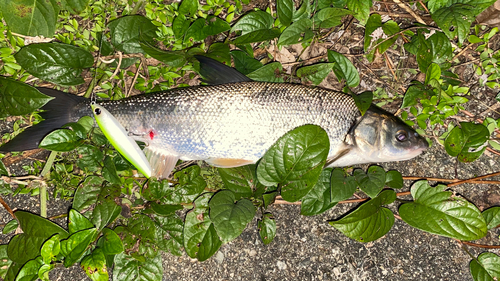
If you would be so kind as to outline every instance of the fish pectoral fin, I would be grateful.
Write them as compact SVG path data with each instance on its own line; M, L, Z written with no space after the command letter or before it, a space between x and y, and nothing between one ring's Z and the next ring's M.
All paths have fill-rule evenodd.
M149 162L152 170L152 176L153 176L159 179L163 179L168 178L172 171L175 167L179 159L179 155L175 155L163 149L157 149L153 147L149 146L144 149L145 155Z
M335 164L333 163L349 153L351 151L351 147L347 146L346 147L338 152L335 156L328 158L327 159L326 164L325 162L325 167L332 166L330 165Z
M240 159L224 158L211 158L204 161L211 165L216 167L227 168L237 167L255 163L255 161L251 160Z

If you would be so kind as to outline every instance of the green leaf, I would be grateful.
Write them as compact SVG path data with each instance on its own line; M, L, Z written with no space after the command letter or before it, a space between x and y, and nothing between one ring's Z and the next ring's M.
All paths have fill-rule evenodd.
M345 9L343 9L327 7L327 8L322 9L317 13L316 13L314 17L315 21L314 22L315 26L319 26L319 28L331 28L337 26L341 24L342 17L353 14L353 12Z
M81 267L90 278L95 281L105 281L109 280L108 270L106 266L106 259L102 249L96 248L91 254L84 257L81 262Z
M192 166L177 172L174 175L174 180L177 180L178 184L168 190L166 196L160 200L165 204L175 205L185 203L190 203L202 193L206 186L206 182L200 174L201 171L199 166ZM164 184L168 184L166 180Z
M174 18L172 25L172 29L176 39L182 39L186 33L191 23L188 19L187 21L186 18L184 15L178 15L178 16Z
M54 234L49 240L45 241L41 248L40 252L42 257L45 264L49 264L53 261L57 261L57 256L60 252L60 241L59 234Z
M311 29L312 25L312 21L306 17L295 22L284 30L280 37L278 41L278 46L291 45L305 42L311 39L313 35Z
M500 257L493 253L488 252L484 252L478 256L477 260L475 259L470 262L470 271L474 281L492 281L500 279Z
M382 25L382 28L384 32L387 36L391 36L399 32L400 30L398 23L395 22L391 20L386 22ZM394 36L394 37L388 40L386 40L381 38L376 42L381 42L380 45L376 48L378 49L380 54L382 54L395 43L399 36Z
M386 234L392 227L394 223L394 214L388 209L381 206L383 205L392 203L396 198L396 193L391 190L385 190L376 197L363 204L358 208L341 219L336 221L331 221L330 224L345 235L360 242L368 242L376 240Z
M63 3L63 7L71 12L72 14L76 15L80 13L86 9L88 5L89 1L90 0L65 0L61 1Z
M481 156L486 149L487 142L489 138L490 133L486 126L482 124L476 124L469 122L463 122L459 124L461 124L464 135L466 137L466 141L461 152L458 156L458 160L462 162L472 162Z
M217 234L212 221L210 218L208 208L208 203L213 194L211 193L205 193L198 198L194 203L194 208L187 213L184 225L183 235L184 247L187 254L192 258L196 258L200 261L203 261L215 254L222 244L222 242Z
M120 177L118 176L115 165L113 160L110 156L106 156L103 162L102 174L104 178L105 179L109 182L113 184L117 184L120 185L121 183Z
M360 24L363 25L366 23L369 17L370 13L370 9L372 5L372 1L370 0L349 0L351 1L347 1L347 7L352 11L355 13L354 17L359 20Z
M306 79L310 81L315 85L319 85L326 77L331 71L335 64L333 63L319 63L313 65L302 67L297 70L297 76L301 78Z
M419 31L418 36L417 62L421 72L425 73L430 64L434 62L435 63L440 65L448 61L452 56L452 47L450 41L443 32L436 32L426 40L425 39L423 34Z
M34 0L21 0L17 1L5 0L0 0L0 9L7 24L12 32L30 36L43 36L49 38L53 37L56 29L57 16L59 13L59 6L56 1Z
M291 24L293 15L295 9L293 0L279 0L276 2L277 8L276 6L278 17L278 18L283 25L288 26Z
M385 185L391 188L398 189L402 188L404 186L403 179L401 173L395 170L391 170L386 173L386 180Z
M269 186L281 184L281 194L284 200L292 202L299 200L307 194L317 182L327 158L329 150L329 139L327 134L321 127L314 125L304 125L289 132L279 139L267 151L262 158L257 168L257 177L262 184Z
M425 79L425 84L429 85L430 81L434 79L435 80L439 80L441 76L441 68L436 63L432 63L427 69Z
M336 168L332 171L331 178L331 184L330 188L331 196L331 202L339 202L348 199L355 193L357 186L356 180L354 176L345 176L343 170L340 168Z
M373 97L373 93L370 91L366 91L359 94L351 93L351 95L353 98L357 107L360 111L361 115L364 115L366 112L370 107L372 103Z
M488 230L493 229L500 226L500 207L493 207L483 211L482 214L484 218L487 225Z
M339 80L339 82L343 79L345 79L348 86L351 87L355 87L359 84L360 80L358 72L352 63L343 55L332 50L328 50L328 60L335 63L333 69L335 74Z
M184 221L180 217L174 214L167 217L163 216L164 217L157 216L154 218L157 228L157 240L156 244L162 251L169 252L177 256L182 256L183 252L182 250L183 242L183 233Z
M257 30L262 30L269 29L273 26L274 21L273 17L269 14L263 11L253 11L244 16L232 27L231 32L234 32L241 29L242 35Z
M75 132L68 129L59 129L50 133L40 142L39 147L47 149L52 151L65 152L71 151L76 148L82 144L82 139L75 134Z
M471 24L475 19L474 6L460 3L455 3L450 6L441 8L430 15L436 23L452 41L457 35L460 46L468 36L470 28Z
M418 84L416 85L409 86L404 96L403 101L401 108L404 108L415 105L418 103L418 99L426 97L426 93L423 89L423 85Z
M465 144L466 140L461 128L457 126L457 127L453 128L446 138L444 144L446 152L451 156L455 157L456 156L461 152Z
M101 191L101 186L104 180L100 177L96 176L90 176L85 178L84 182L78 187L75 193L73 200L72 208L80 212L88 208L92 205L96 203L98 196Z
M101 230L107 226L116 219L121 212L122 208L121 206L117 205L114 201L109 199L99 200L96 205L92 213L91 221L95 226L99 230Z
M13 281L17 278L16 277L24 264L21 264L13 262L7 269L6 272L5 281Z
M175 214L175 211L184 209L182 205L169 205L159 204L155 202L150 202L151 208L156 214L163 216L169 216Z
M452 196L452 191L445 191L446 185L439 185L435 187L430 187L427 181L419 181L414 184L411 189L411 193L415 201L412 203L407 203L400 206L399 211L401 217L405 222L414 227L430 233L461 240L474 240L479 239L485 236L487 232L487 227L485 221L480 212L473 204L461 198Z
M157 48L148 44L141 43L141 47L145 53L154 58L162 62L171 67L176 68L182 67L187 62L186 57L184 52L180 51L165 51Z
M276 223L271 213L265 213L262 218L263 219L258 221L258 228L260 237L265 246L271 243L276 235Z
M12 238L8 245L8 249L7 249L9 258L16 263L23 264L27 261L36 257L40 254L40 248L46 240L55 234L59 234L61 239L67 238L68 234L64 229L48 220L39 216L23 211L16 211L15 214L24 233L16 235Z
M6 175L4 176L9 176L9 174L6 167L5 166L1 160L0 163L0 176ZM5 232L5 227L4 230Z
M320 214L331 208L337 204L331 200L331 185L330 180L332 169L324 169L321 173L318 181L312 189L302 198L301 211L301 215L311 216L315 215Z
M382 27L382 23L380 14L373 13L370 17L369 17L365 27L364 49L365 52L367 52L372 42L373 37L371 36L374 31L380 27Z
M94 61L91 53L79 47L71 45L59 43L41 43L37 44L33 44L23 47L20 51L15 54L16 61L27 71L34 76L60 85L71 86L81 84L85 82L81 76L83 69L92 67Z
M276 28L271 28L273 29L265 29L257 30L247 33L232 40L231 43L236 45L252 43L266 41L268 41L277 37L280 36L281 32L280 29Z
M112 230L108 228L105 228L102 230L103 236L99 237L101 241L99 241L102 248L103 253L106 255L113 255L121 253L124 249L122 241L118 235Z
M258 69L246 75L249 78L255 81L268 82L284 82L283 78L278 75L282 72L282 67L281 63L277 62L273 62L265 65Z
M262 63L259 61L249 56L246 52L238 50L234 50L230 52L232 57L233 57L235 68L241 73L245 75L254 71L262 67Z
M145 53L141 47L140 43L145 43L150 45L154 45L154 38L156 38L156 32L157 28L150 20L143 16L137 15L132 15L119 18L112 21L108 24L110 30L111 42L115 48L125 53L131 54L136 53Z
M5 117L10 115L15 116L28 114L41 107L54 98L43 94L33 87L24 83L0 76L0 117ZM1 167L0 168L0 175L2 172ZM1 163L0 166L3 166Z
M163 274L162 256L158 254L153 257L143 261L138 260L131 256L123 253L122 253L115 256L115 265L113 269L113 280L121 281L130 280L138 280L142 281L149 280L162 280Z
M220 175L224 183L225 188L229 189L235 193L236 199L240 199L242 197L251 197L256 187L257 180L254 174L255 169L255 165L248 165L232 168L218 168L219 175Z
M229 45L224 43L214 43L212 44L211 44L206 54L206 56L210 57L220 62L222 62L229 65L231 64L231 57L229 51Z
M224 190L215 194L209 202L210 212L210 218L213 222L216 231L222 242L227 243L235 239L242 233L246 226L253 218L255 214L255 208L250 200L246 199L242 199L235 202L235 194L229 190Z
M72 234L79 231L91 228L95 227L94 226L87 218L74 209L69 210L69 220L68 225L69 233Z
M8 234L12 232L16 229L17 229L18 225L18 221L16 219L12 219L3 227L2 234Z
M4 280L8 280L6 277L7 272L9 268L13 262L9 258L7 254L7 249L8 245L6 244L2 245L0 245L0 278L3 278Z
M214 16L208 16L206 19L205 25L203 29L204 36L212 36L230 30L231 28L229 24L226 21Z
M91 172L96 171L101 167L100 163L103 158L103 153L99 148L92 145L84 144L77 148L78 157L77 162L77 166L83 170L87 170Z
M80 259L87 249L90 244L96 237L98 233L98 229L92 228L77 232L71 235L65 240L61 240L61 252L65 258L64 261L64 265L66 268L72 265Z
M43 263L42 257L40 256L39 256L29 261L25 264L24 264L16 277L16 281L25 281L36 280L38 276L39 269L42 267Z
M183 15L188 14L191 16L192 16L197 12L198 8L198 0L183 0L179 7L178 12Z

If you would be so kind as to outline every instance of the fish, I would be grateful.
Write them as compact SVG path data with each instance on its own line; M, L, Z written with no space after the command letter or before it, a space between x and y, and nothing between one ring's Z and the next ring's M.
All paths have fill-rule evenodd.
M200 74L208 85L179 88L155 93L135 95L121 100L100 101L99 105L104 106L126 130L130 138L145 143L144 152L150 164L153 177L167 178L179 160L203 160L216 167L234 167L256 163L279 138L293 129L306 124L313 124L322 127L328 134L330 145L327 161L327 167L340 167L360 164L407 160L416 157L429 147L427 141L403 121L386 111L372 104L363 116L351 96L337 91L298 84L261 82L253 81L236 70L208 57L198 55L194 57L200 62ZM55 98L44 105L41 115L46 120L29 128L9 142L0 147L0 151L17 151L37 148L43 136L69 122L73 122L86 115L93 116L89 99L52 89L40 88L40 92Z

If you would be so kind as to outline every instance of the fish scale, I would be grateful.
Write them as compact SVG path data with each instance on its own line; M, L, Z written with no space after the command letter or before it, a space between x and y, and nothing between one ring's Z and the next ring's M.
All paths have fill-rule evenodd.
M259 82L242 82L222 85L180 88L153 95L145 94L122 100L101 103L136 139L144 142L153 148L160 148L185 160L195 159L200 160L215 158L245 159L251 161L257 161L273 143L287 132L299 126L307 124L316 124L325 129L330 139L330 155L336 153L346 134L360 115L352 98L339 92L293 84L282 84ZM154 138L150 139L150 132L154 132Z

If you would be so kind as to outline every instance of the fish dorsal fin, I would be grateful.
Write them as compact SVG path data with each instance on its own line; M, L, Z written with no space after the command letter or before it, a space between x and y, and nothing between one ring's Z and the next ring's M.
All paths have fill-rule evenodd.
M253 81L235 69L213 59L205 56L199 55L194 56L200 63L200 74L203 78L202 81L208 84L213 85L232 83L245 82L249 82Z
M211 158L211 159L204 160L211 165L216 167L227 168L237 167L255 163L255 161L251 160L240 159L222 158Z
M152 176L160 179L164 179L168 178L172 171L175 167L177 162L179 159L179 155L174 155L170 153L164 149L155 148L148 145L144 150L145 155L149 162L152 170Z

